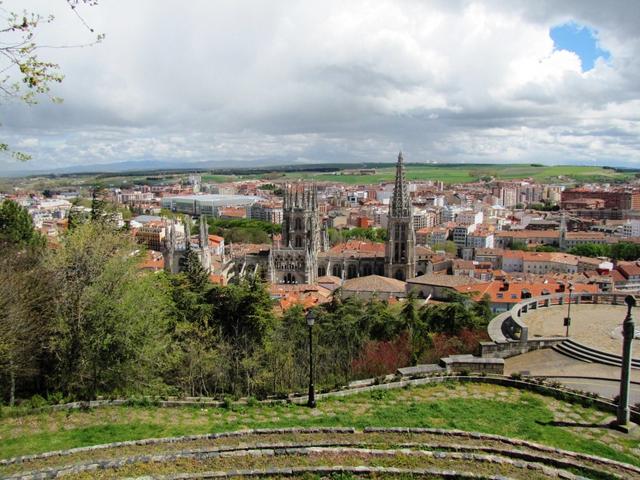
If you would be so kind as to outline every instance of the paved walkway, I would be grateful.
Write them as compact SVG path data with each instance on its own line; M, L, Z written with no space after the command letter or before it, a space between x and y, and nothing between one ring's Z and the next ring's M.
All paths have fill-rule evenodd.
M612 366L594 363L588 363L577 360L550 349L543 349L505 359L505 374L509 375L515 372L533 376L570 377L575 378L554 378L570 388L593 392L605 397L612 398L619 394L619 388L620 368ZM640 385L632 385L630 393L630 403L640 403ZM640 382L640 370L633 369L631 373L631 381ZM575 377L598 377L611 379L606 381L601 380L577 378Z
M621 325L626 315L626 306L582 304L578 305L574 304L571 308L571 324L569 333L570 337L580 343L611 353L621 355L622 349ZM532 310L521 318L529 326L529 339L538 336L564 336L566 329L563 324L563 320L567 313L567 305ZM640 340L633 340L633 358L640 358ZM640 326L640 314L634 312L637 326Z

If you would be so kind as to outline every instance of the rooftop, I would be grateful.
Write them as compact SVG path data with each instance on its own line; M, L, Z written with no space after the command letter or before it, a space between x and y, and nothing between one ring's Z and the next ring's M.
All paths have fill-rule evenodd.
M353 278L345 281L342 287L344 291L369 292L376 292L395 293L399 292L404 293L406 284L405 282L396 279L384 277L376 275L370 275L368 276Z

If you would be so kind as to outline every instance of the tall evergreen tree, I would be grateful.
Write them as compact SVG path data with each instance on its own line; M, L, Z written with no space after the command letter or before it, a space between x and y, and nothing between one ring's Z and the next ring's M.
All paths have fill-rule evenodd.
M5 200L0 205L0 245L13 246L20 248L27 246L40 246L44 244L44 238L35 230L31 216L27 210L16 202L12 200Z
M91 215L91 221L98 221L102 222L105 221L106 213L106 204L103 197L103 189L100 187L95 187L92 192Z
M188 246L187 249L184 262L184 272L192 287L193 291L201 293L205 293L209 284L209 276L207 272L204 268L196 251Z

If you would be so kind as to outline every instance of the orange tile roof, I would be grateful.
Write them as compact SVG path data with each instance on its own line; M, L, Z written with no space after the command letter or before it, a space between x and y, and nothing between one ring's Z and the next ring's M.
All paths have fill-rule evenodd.
M560 283L556 282L508 282L508 290L501 290L504 286L506 282L495 280L484 284L470 285L463 285L454 288L461 293L471 293L474 300L480 300L485 294L489 296L492 303L519 303L522 299L522 292L527 291L534 297L542 296L544 291L550 294L559 293ZM574 288L573 293L598 293L599 289L597 285L592 284L577 283L573 285Z
M373 256L384 256L385 250L385 244L359 240L350 240L346 242L338 244L331 248L328 253L332 254L353 255L363 256L361 255L366 254Z
M560 232L557 230L529 230L525 231L515 230L509 231L499 231L494 234L498 237L517 238L522 238L526 239L531 238L557 238L560 236Z

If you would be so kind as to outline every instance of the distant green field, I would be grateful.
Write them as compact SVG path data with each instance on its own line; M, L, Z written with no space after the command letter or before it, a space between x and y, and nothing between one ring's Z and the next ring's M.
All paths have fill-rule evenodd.
M407 180L431 180L442 181L449 184L471 182L483 177L491 177L504 180L530 178L538 182L549 183L564 181L589 182L603 182L622 181L632 178L633 174L617 172L613 170L600 167L574 166L542 166L520 165L475 165L471 166L463 165L451 165L447 166L429 165L420 166L410 165L407 169ZM316 173L310 172L286 174L286 178L338 182L348 184L373 184L393 180L395 173L395 169L391 168L376 169L376 174L368 175L346 174L342 171L333 173Z

